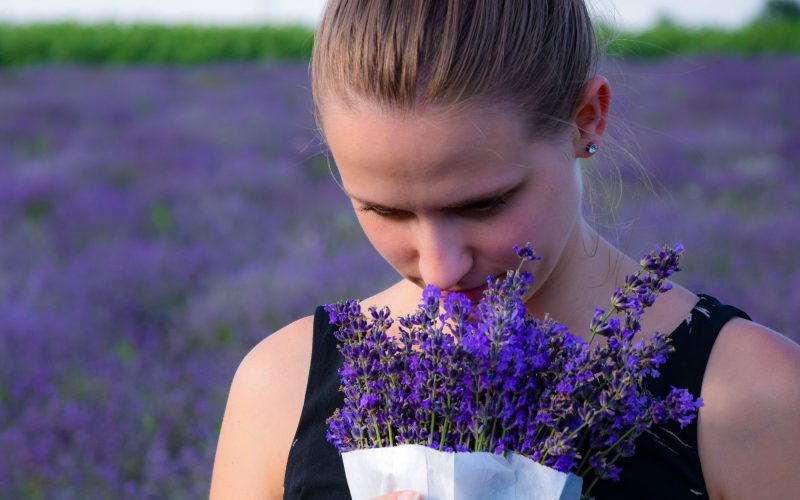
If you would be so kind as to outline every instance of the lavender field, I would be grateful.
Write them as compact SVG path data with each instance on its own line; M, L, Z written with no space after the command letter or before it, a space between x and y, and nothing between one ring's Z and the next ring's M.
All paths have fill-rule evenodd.
M0 70L0 498L196 498L206 496L217 436L229 383L242 356L259 340L292 319L312 313L316 304L373 293L396 278L362 236L348 203L330 176L313 120L306 66L298 64L222 64L187 68L142 66L110 68L47 66ZM600 203L595 211L605 234L636 256L660 242L681 241L687 248L684 271L676 281L747 310L755 320L800 341L800 265L795 253L800 244L800 105L795 90L800 77L800 58L695 58L644 62L618 61L605 65L614 93L612 133L618 140L585 166L592 186L605 190L594 178L620 176L626 183L612 223ZM652 178L654 193L634 173L632 155Z

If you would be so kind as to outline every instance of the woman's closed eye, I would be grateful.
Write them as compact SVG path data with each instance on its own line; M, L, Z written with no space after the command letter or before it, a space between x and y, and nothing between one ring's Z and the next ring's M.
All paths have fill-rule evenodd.
M487 217L493 215L505 206L508 201L503 197L489 198L491 199L482 200L459 206L444 208L445 212L461 216L474 218ZM371 213L380 217L395 220L402 220L414 217L413 213L401 210L395 209L369 204L364 204L358 209L362 212Z
M383 218L394 219L401 219L413 217L413 215L409 212L373 205L364 204L360 207L359 211L373 214Z
M458 212L473 216L484 217L494 214L506 205L507 201L504 197L497 197L475 202L452 209Z

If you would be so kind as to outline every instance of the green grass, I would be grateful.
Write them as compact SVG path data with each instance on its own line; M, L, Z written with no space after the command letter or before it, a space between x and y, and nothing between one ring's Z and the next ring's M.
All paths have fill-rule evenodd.
M306 26L265 26L213 27L186 25L172 26L149 24L98 24L58 23L18 25L0 23L0 68L32 64L73 62L106 65L139 63L156 64L192 64L216 61L236 61L306 59L310 56L314 32ZM755 54L764 53L800 53L800 21L796 20L757 21L735 31L713 28L686 28L665 21L642 33L613 32L601 26L601 37L605 40L612 40L608 47L608 53L630 57L659 57L689 53Z

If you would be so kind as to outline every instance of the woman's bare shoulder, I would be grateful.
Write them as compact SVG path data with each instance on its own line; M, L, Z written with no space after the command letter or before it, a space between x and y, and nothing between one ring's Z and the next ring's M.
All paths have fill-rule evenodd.
M392 316L399 316L408 314L415 311L422 296L422 290L416 285L406 280L401 280L391 286L361 301L362 308L366 308L372 306L379 308L385 306L389 307L392 312Z
M796 455L800 442L800 346L782 335L759 324L740 318L734 318L723 327L715 343L707 366L702 388L704 403L698 422L698 441L703 470L712 498L790 498L800 491L800 477L797 473Z
M234 375L220 432L211 484L211 499L245 498L281 498L288 453L300 416L308 378L313 332L313 316L308 316L290 324L264 339L245 356Z

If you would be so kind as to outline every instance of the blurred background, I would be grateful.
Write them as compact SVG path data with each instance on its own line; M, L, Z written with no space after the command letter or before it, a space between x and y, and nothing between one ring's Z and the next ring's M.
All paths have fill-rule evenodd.
M25 2L4 2L0 7L0 17L17 22L73 20L87 22L107 21L134 22L184 23L189 22L217 25L267 23L295 23L313 27L319 19L325 0L229 0L223 3L212 0L148 0L108 2L101 0L36 0ZM764 0L708 0L701 2L690 0L589 0L588 4L600 15L613 17L622 27L643 29L663 18L670 18L684 25L714 25L731 27L742 26L758 15L764 4Z
M27 499L118 498L197 498L207 496L213 456L229 384L240 360L260 339L323 303L372 294L397 278L362 236L348 202L329 175L326 153L313 124L307 64L321 0L144 1L40 0L0 4L0 498ZM592 6L609 52L602 64L614 92L610 137L596 157L586 162L591 215L605 235L636 257L659 243L680 241L688 248L679 282L746 310L755 320L800 341L800 265L795 253L800 244L800 98L800 5L794 1L695 1L597 0Z

